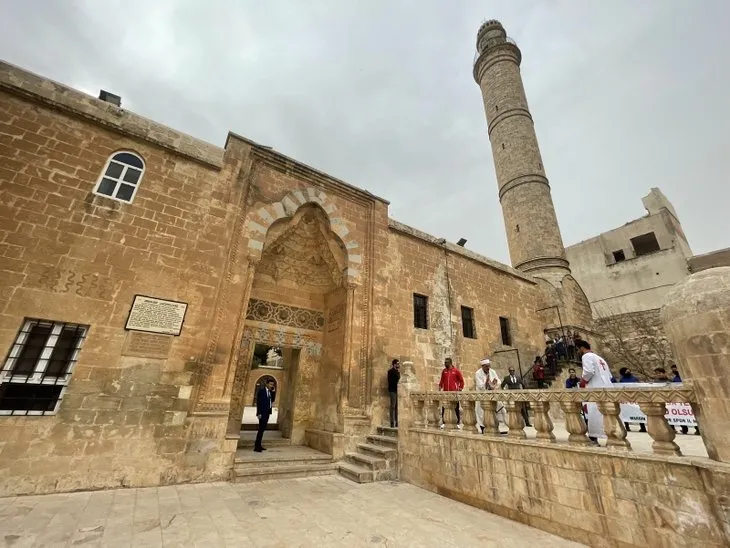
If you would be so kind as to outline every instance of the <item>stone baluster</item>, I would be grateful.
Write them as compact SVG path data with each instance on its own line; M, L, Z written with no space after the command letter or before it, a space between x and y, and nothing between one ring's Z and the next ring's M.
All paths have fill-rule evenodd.
M582 402L560 402L561 408L565 415L566 428L569 433L568 442L573 445L588 445L590 441L587 436L587 426L582 414Z
M471 433L475 432L476 418L475 405L475 401L466 399L460 401L461 406L461 410L462 422L464 427L464 431Z
M427 423L426 410L427 412L427 401L421 398L418 398L412 401L414 410L413 425L416 427L425 427Z
M522 402L507 401L505 404L507 411L508 437L518 439L522 439L526 438L526 434L524 430L525 424L522 414L521 409Z
M534 419L535 427L537 432L536 437L539 440L550 442L554 442L556 438L553 432L554 426L548 412L550 406L549 402L539 401L541 402L532 402L531 404L534 411Z
M480 403L484 412L484 435L499 436L499 424L496 413L498 404L496 401L482 401Z
M620 404L613 402L597 402L598 409L603 416L604 429L607 436L607 448L625 450L631 450L631 443L626 439L627 432L620 417Z
M642 412L647 416L647 430L652 439L654 440L652 445L654 453L665 455L672 455L681 456L681 451L678 445L673 441L676 435L675 429L670 426L665 418L666 410L666 405L663 403L639 403Z
M428 400L426 403L426 407L427 427L432 428L438 428L440 421L440 402L437 400Z
M446 430L452 430L456 429L456 425L457 423L455 409L456 402L454 401L443 400L441 403L441 408L443 411L443 417L442 421Z

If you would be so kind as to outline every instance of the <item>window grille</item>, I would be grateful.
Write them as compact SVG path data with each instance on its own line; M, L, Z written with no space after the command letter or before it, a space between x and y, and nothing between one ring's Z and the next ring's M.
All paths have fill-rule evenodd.
M0 375L0 415L49 415L57 412L76 363L80 349L88 331L88 327L77 324L26 318L4 362Z

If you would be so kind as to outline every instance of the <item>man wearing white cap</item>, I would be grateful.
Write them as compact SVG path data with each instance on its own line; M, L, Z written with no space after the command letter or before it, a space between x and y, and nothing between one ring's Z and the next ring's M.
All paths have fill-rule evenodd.
M499 378L495 371L491 369L489 358L485 358L479 362L481 366L475 373L475 386L477 391L490 390L495 390L499 385ZM476 419L478 432L483 433L484 431L484 411L480 403L478 400L475 404Z

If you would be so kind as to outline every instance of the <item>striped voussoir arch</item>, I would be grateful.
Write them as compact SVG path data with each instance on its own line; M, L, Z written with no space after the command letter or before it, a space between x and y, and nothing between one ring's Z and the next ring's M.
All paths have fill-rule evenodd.
M268 230L272 224L278 220L292 217L303 205L313 203L317 204L322 208L329 220L330 228L341 240L347 253L348 263L346 275L348 283L356 283L359 277L362 261L362 257L360 245L351 234L345 222L337 213L337 209L334 203L327 194L315 188L310 188L292 191L280 201L260 207L251 213L247 226L249 238L248 247L251 258L256 259L260 258L263 250Z

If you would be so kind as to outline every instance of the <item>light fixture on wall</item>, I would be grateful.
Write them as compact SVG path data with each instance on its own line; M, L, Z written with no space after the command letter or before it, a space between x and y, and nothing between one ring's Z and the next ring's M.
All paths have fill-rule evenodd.
M465 238L460 238L457 243L458 246L464 247L467 241Z

